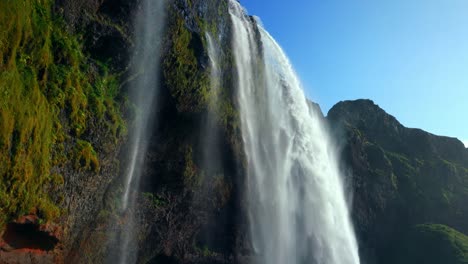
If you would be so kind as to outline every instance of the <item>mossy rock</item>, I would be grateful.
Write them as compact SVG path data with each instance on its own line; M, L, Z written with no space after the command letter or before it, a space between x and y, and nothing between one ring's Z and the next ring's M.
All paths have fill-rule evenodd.
M124 123L115 100L118 92L117 75L106 71L104 66L93 62L83 53L79 35L73 35L65 30L65 23L57 16L52 13L53 1L32 0L18 1L0 1L0 79L0 226L22 215L35 212L46 220L53 220L61 214L56 204L49 196L49 192L62 183L51 171L54 166L63 166L65 156L81 158L85 156L85 167L98 168L92 146L88 144L85 148L81 145L76 148L80 155L74 155L63 145L72 138L82 140L89 131L90 122L99 122L106 123L110 134L120 138Z
M178 14L173 11L175 17L169 28L168 33L170 46L169 53L165 56L163 68L164 68L164 78L172 96L176 101L176 107L179 112L200 112L206 109L210 95L210 91L209 74L208 70L202 68L200 61L203 53L203 43L199 34L195 32L191 32L185 25L183 18Z
M399 263L403 264L410 263L441 264L441 263L460 264L468 264L468 236L454 229L444 225L436 224L422 224L414 227L410 232L406 240L401 242L403 246L397 253L398 257L394 263Z

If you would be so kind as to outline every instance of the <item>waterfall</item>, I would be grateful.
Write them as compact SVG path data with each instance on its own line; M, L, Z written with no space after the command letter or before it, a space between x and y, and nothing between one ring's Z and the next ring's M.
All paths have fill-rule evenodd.
M212 92L213 96L211 97L212 101L211 99L212 104L217 103L218 99L219 88L220 82L219 56L219 53L211 36L207 31L205 34L207 45L208 52L208 56L210 60L211 67L210 78Z
M220 155L219 142L219 132L217 128L217 116L219 108L218 104L219 102L220 83L221 79L219 65L219 51L218 47L210 34L206 31L205 36L210 66L210 85L209 100L208 102L209 108L206 115L203 120L201 138L203 149L203 160L202 167L207 175L205 176L212 176L221 170L221 165L219 159Z
M126 226L123 228L120 240L121 246L119 261L120 264L134 263L136 260L136 246L134 242L135 226L132 211L135 207L136 193L131 191L133 187L137 187L142 173L142 168L149 141L150 133L155 121L153 116L156 99L159 88L160 49L162 32L164 27L165 4L165 0L142 0L137 12L135 22L135 48L132 60L132 74L136 77L130 88L130 100L135 105L136 111L136 115L134 123L129 128L130 133L127 167L125 172L124 187L122 199L122 212L126 213Z
M320 117L314 111L310 111L299 80L283 50L264 29L256 25L237 2L233 0L230 3L230 13L233 26L233 50L236 66L238 97L242 134L247 162L247 194L251 241L256 255L256 263L267 264L301 263L334 264L359 264L358 249L347 206L340 174L338 161L333 143Z

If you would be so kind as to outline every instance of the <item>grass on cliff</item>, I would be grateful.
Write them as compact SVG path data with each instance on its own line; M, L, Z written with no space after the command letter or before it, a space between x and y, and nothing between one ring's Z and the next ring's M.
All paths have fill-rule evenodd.
M437 224L424 224L413 227L406 240L402 244L400 251L396 252L398 256L396 263L423 263L430 264L435 263L468 264L468 236L448 226Z
M51 168L66 160L62 157L72 154L65 152L64 143L71 138L82 138L91 119L101 120L107 123L109 128L115 136L122 130L123 122L114 99L116 95L116 76L97 74L95 70L90 68L87 57L83 54L79 36L71 36L64 28L64 24L59 18L52 15L50 0L0 0L0 190L0 226L18 216L34 212L44 219L48 220L56 218L61 212L47 193L63 181L62 176L51 173ZM76 148L86 156L90 156L90 161L84 161L84 167L94 168L98 164L91 145L79 139Z

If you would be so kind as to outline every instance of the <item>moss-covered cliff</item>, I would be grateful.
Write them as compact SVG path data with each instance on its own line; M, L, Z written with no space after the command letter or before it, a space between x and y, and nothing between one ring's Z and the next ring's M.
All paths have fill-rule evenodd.
M0 145L2 149L1 173L3 180L0 188L2 215L0 220L1 224L33 211L45 221L52 220L61 214L56 202L47 194L57 185L63 184L63 176L52 171L67 161L74 161L76 170L81 169L99 171L99 163L92 145L86 139L93 121L106 122L106 131L117 141L123 131L123 122L120 116L119 106L115 100L119 87L116 77L109 72L104 63L95 62L90 66L90 58L83 54L79 34L71 35L66 32L63 20L51 13L51 3L47 1L2 1L1 26L2 30L1 63L1 120L2 132Z
M64 248L69 247L79 235L78 225L87 225L90 217L98 208L89 204L103 195L111 174L116 173L114 160L120 143L126 132L125 122L122 116L125 101L121 95L119 73L110 66L108 61L98 59L85 49L85 32L81 29L72 33L54 1L25 0L21 1L1 1L0 6L0 92L0 232L3 236L1 257L17 250L27 251L36 249L43 250L40 239L26 243L14 243L32 235L21 233L22 225L34 232L57 239ZM18 224L17 228L9 224L14 222ZM44 260L49 257L37 257Z

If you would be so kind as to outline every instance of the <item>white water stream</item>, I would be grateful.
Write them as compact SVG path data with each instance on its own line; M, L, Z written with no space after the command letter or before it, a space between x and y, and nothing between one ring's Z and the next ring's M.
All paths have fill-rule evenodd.
M241 121L242 133L247 161L247 187L249 219L252 243L256 254L256 264L300 264L304 263L331 264L359 264L358 249L345 198L337 157L333 143L320 117L308 109L307 102L301 84L288 59L281 48L267 32L259 26L258 29L237 1L231 0L230 5L230 12L233 25L233 46L238 82L238 98Z
M156 121L153 115L157 98L159 87L159 77L161 56L160 52L161 44L161 39L164 27L165 8L165 0L142 0L135 18L135 48L132 60L132 73L136 78L130 88L130 100L135 105L136 111L136 118L134 124L131 124L129 148L127 166L125 173L125 178L121 209L123 213L127 213L126 220L126 226L123 228L120 240L121 246L118 262L122 264L136 263L136 242L134 237L136 232L133 213L135 208L136 194L133 188L138 186L140 179L145 156L149 142L150 134Z

